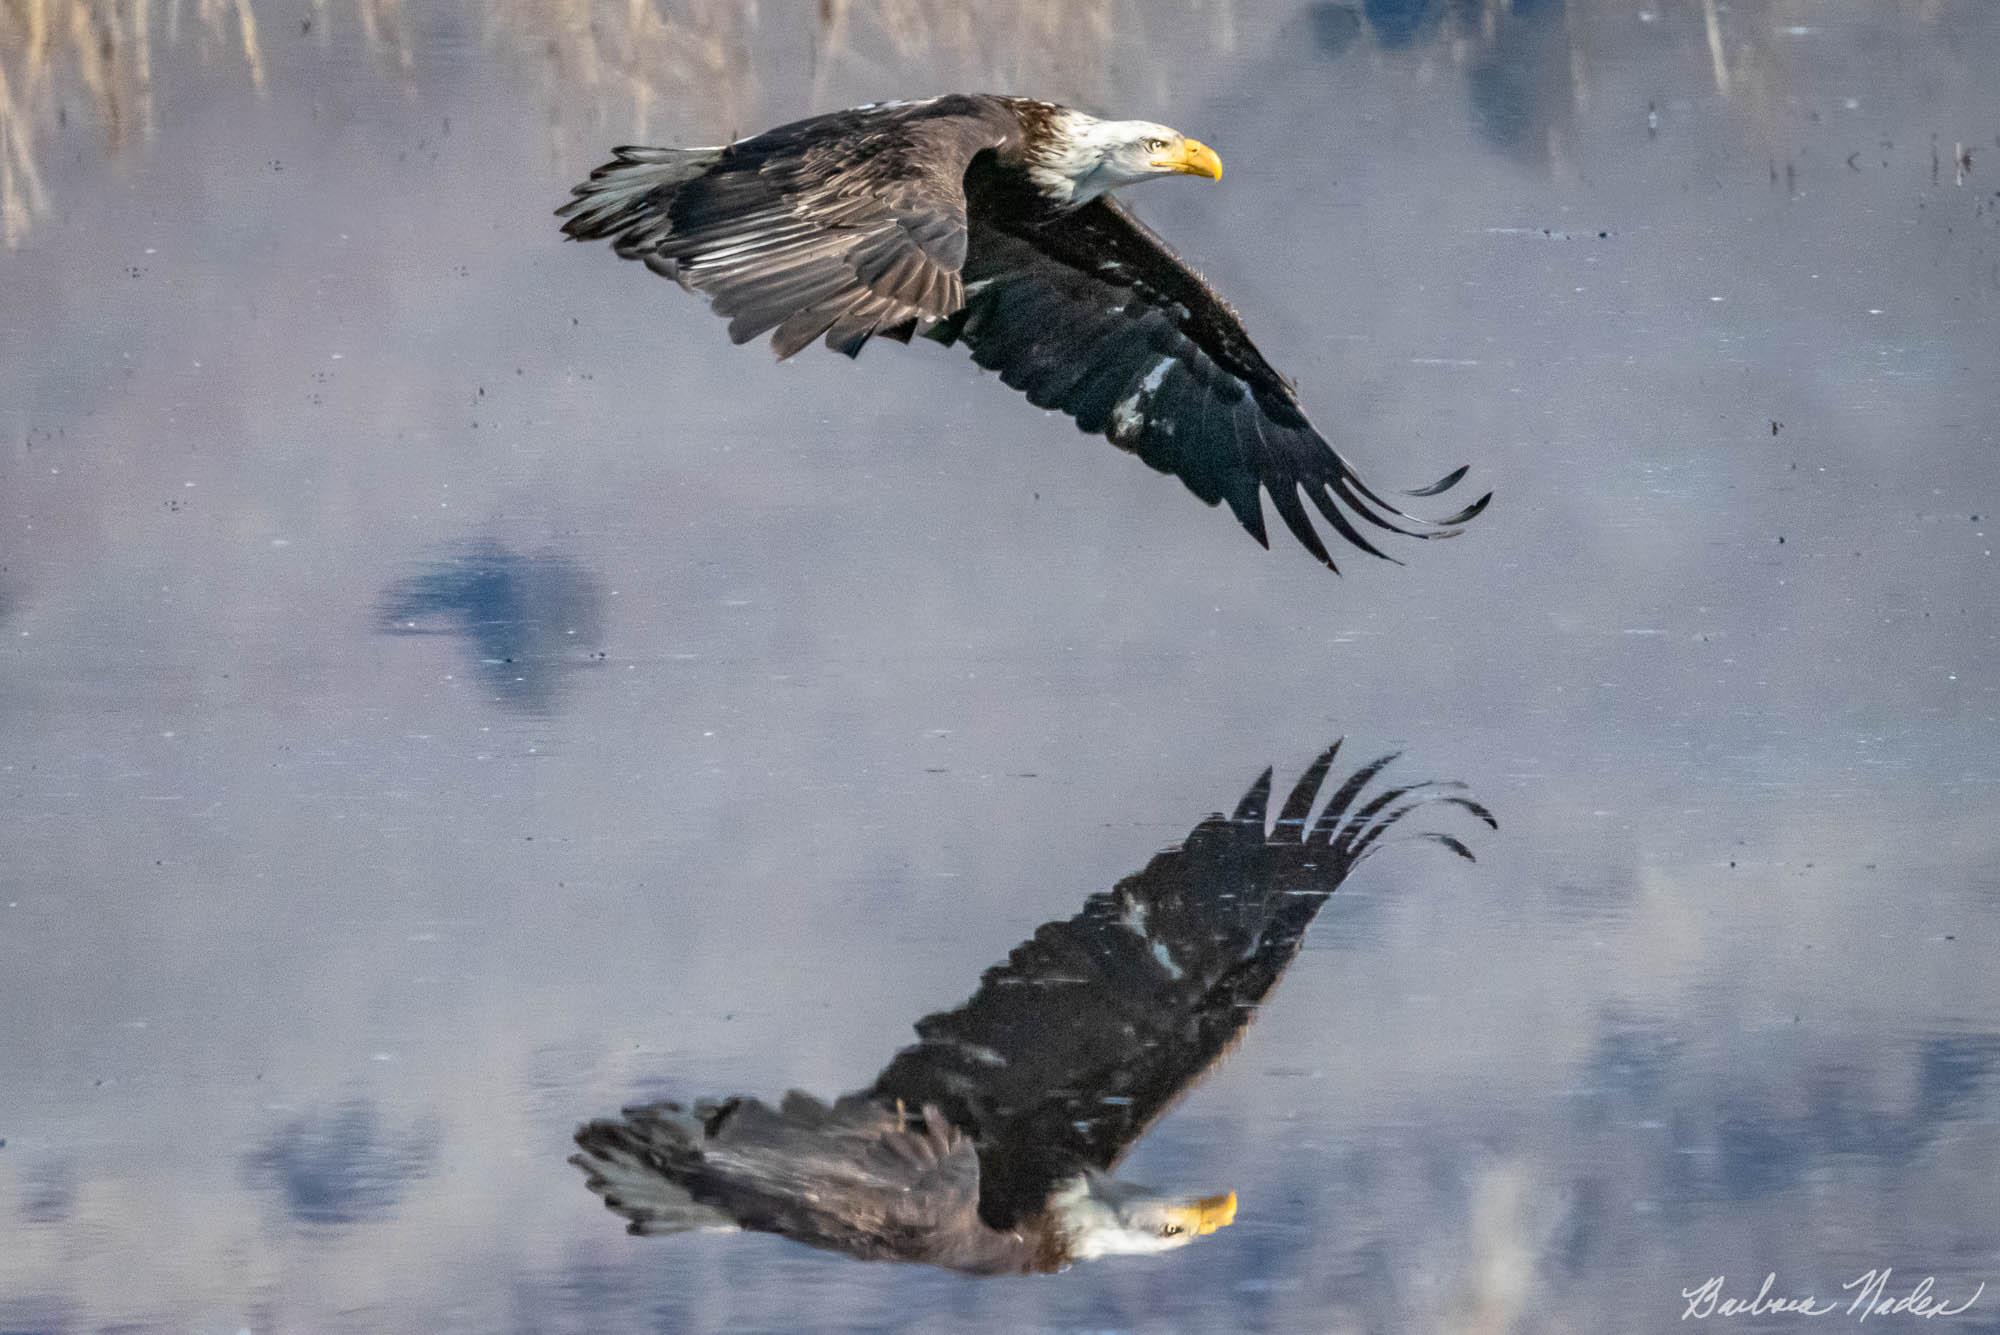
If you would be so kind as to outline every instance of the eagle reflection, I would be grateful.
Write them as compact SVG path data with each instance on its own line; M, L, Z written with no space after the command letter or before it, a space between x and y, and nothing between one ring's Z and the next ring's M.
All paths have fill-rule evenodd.
M977 1275L1053 1272L1101 1255L1168 1251L1233 1222L1235 1193L1197 1197L1162 1193L1112 1175L1119 1161L1153 1121L1231 1045L1295 957L1320 906L1407 815L1427 803L1454 806L1496 829L1492 816L1452 784L1412 783L1367 792L1393 755L1355 770L1311 816L1341 744L1336 741L1301 777L1267 830L1268 769L1227 818L1217 814L1068 920L1046 923L982 978L978 991L958 1009L918 1021L919 1043L900 1051L869 1087L827 1104L795 1090L774 1107L753 1097L642 1106L580 1127L573 1161L634 1234L750 1228L863 1259L916 1261ZM1414 834L1471 860L1466 844L1446 833Z

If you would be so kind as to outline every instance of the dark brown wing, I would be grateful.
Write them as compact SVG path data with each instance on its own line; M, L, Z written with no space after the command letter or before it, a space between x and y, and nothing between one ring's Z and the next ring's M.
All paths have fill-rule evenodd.
M628 1219L630 1232L648 1234L731 1227L770 1232L865 1259L916 1260L968 1268L1002 1264L1007 1247L980 1226L976 1211L980 1168L971 1142L935 1109L904 1111L852 1096L830 1106L795 1091L776 1108L748 1096L688 1109L672 1102L625 1109L620 1118L592 1121L577 1129L575 1163L609 1208Z
M869 1091L876 1100L936 1105L977 1140L983 1178L978 1210L987 1223L1003 1230L1040 1207L1053 1187L1085 1168L1109 1170L1160 1113L1201 1076L1236 1037L1293 960L1318 909L1391 827L1424 802L1453 803L1491 826L1491 815L1446 784L1392 786L1363 801L1361 795L1393 756L1358 769L1331 797L1310 831L1306 824L1339 747L1336 742L1302 777L1267 833L1268 770L1229 817L1215 816L1110 891L1092 896L1075 918L1046 924L983 977L978 992L959 1008L918 1022L919 1042L895 1056ZM1427 836L1470 858L1465 845L1448 835Z
M771 331L779 357L790 356L824 334L828 346L852 355L879 329L938 319L961 306L968 232L963 177L972 158L1020 133L1018 120L997 98L950 96L921 103L885 104L814 117L718 149L623 149L574 191L576 198L558 211L571 238L612 240L618 252L709 296L739 344Z
M1368 486L1307 420L1293 389L1252 344L1236 314L1152 232L1107 196L1057 216L1009 207L973 208L965 271L966 308L929 332L939 342L964 342L975 359L1042 408L1058 409L1163 472L1174 474L1207 503L1226 502L1252 536L1268 547L1259 497L1261 487L1298 541L1323 563L1337 570L1300 500L1302 494L1339 535L1361 549L1382 557L1364 528L1428 539L1453 535L1491 500L1490 493L1443 520L1427 520L1405 513ZM1409 496L1434 496L1454 486L1467 470L1462 468Z

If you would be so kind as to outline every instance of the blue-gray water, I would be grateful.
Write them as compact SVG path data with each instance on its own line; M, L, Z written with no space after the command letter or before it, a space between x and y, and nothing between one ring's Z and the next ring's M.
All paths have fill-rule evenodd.
M2000 9L1972 0L1368 0L1361 4L793 5L23 3L0 10L0 187L0 1330L617 1331L856 1329L1604 1331L1684 1329L1680 1292L1709 1278L1826 1296L1871 1267L1978 1304L1932 1330L2000 1327L2000 568L1993 555L2000 504ZM1171 1256L993 1282L825 1256L770 1237L627 1238L564 1160L572 1126L640 1097L853 1089L1041 922L1066 917L1276 764L1283 783L1337 733L1413 777L1461 779L1501 818L1473 866L1420 846L1371 861L1335 898L1240 1047L1141 1143L1128 1171L1161 1187L1240 1192L1236 1225ZM1145 185L1132 202L1227 294L1328 434L1378 482L1416 486L1465 461L1498 499L1464 537L1326 573L1280 535L1268 554L1181 489L934 346L770 362L676 289L598 248L560 244L550 210L612 142L703 142L869 98L990 86L1168 121L1218 148L1226 180ZM1771 1315L1707 1324L1778 1332L1847 1321Z

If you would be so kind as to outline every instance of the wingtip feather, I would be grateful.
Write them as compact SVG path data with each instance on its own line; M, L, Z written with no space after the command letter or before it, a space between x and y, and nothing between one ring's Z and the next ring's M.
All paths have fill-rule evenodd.
M1402 492L1406 496L1420 498L1439 495L1452 488L1469 473L1470 464L1459 467L1435 482L1427 486Z

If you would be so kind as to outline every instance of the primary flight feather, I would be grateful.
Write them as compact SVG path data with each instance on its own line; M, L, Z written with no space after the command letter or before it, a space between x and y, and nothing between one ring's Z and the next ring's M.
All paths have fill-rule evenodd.
M907 343L915 334L967 347L973 358L1040 407L1057 409L1184 484L1208 504L1226 503L1249 533L1268 547L1260 490L1298 541L1327 567L1338 570L1305 505L1348 543L1380 557L1375 531L1425 539L1452 536L1490 501L1490 492L1444 519L1420 519L1384 499L1311 427L1292 384L1266 361L1222 298L1108 192L1141 179L1178 174L1220 179L1222 163L1208 146L1151 121L1106 121L1046 101L956 94L924 101L877 104L810 118L717 148L619 147L559 211L568 237L610 240L617 252L708 297L738 343L767 334L781 359L819 340L851 357L875 334ZM1465 476L1463 467L1408 496L1440 495Z

